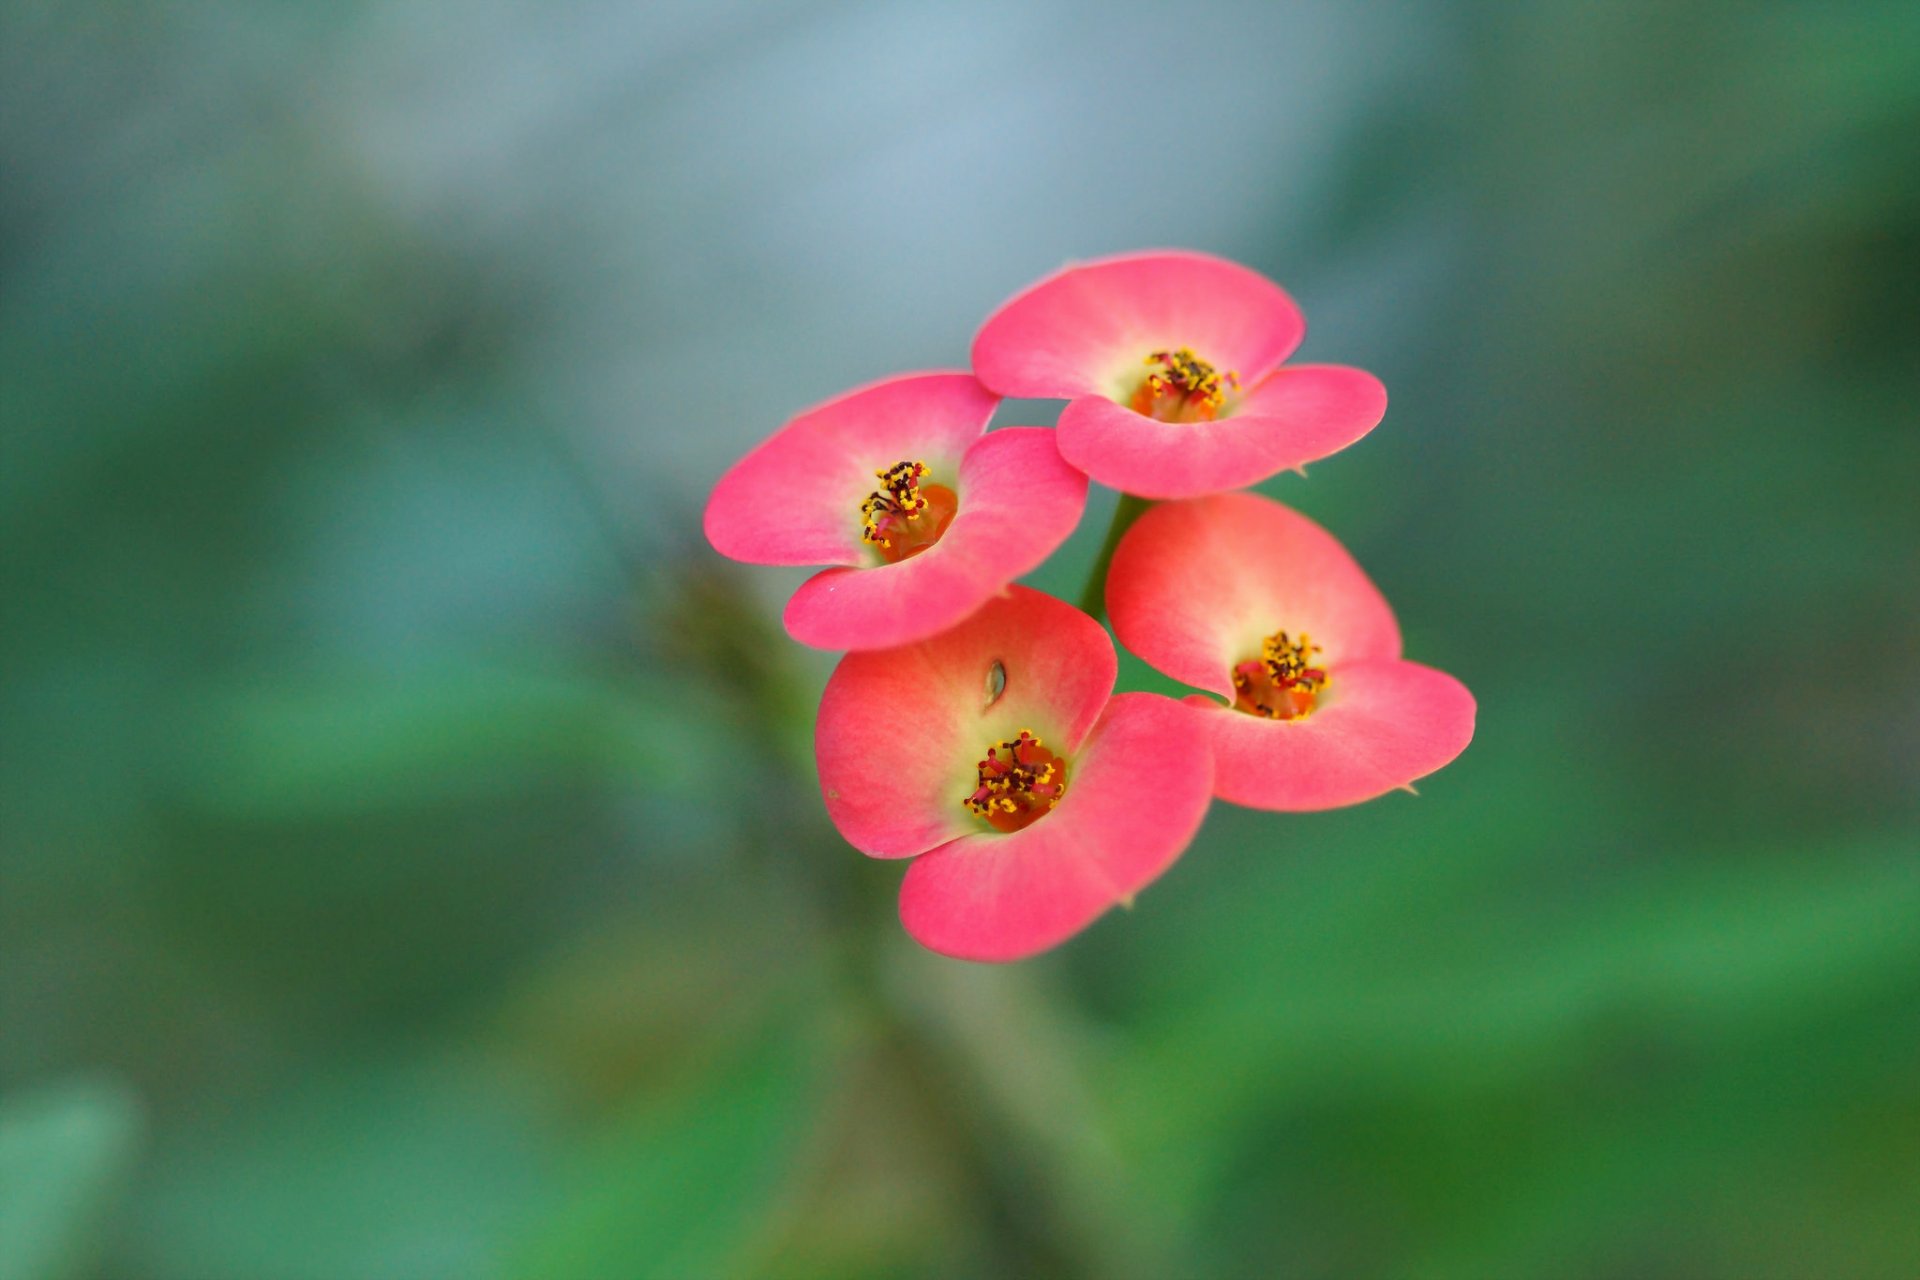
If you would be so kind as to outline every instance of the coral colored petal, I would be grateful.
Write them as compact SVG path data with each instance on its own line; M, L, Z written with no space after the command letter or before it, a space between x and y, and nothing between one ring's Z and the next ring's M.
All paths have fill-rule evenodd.
M1271 420L1295 434L1300 460L1285 465L1299 465L1335 453L1370 432L1383 419L1387 404L1387 391L1377 377L1361 369L1339 365L1289 365L1278 369L1253 387L1232 407L1230 421Z
M1401 641L1394 615L1376 586L1333 536L1302 514L1259 494L1235 493L1155 506L1138 519L1116 550L1105 589L1108 611L1119 642L1165 675L1231 699L1231 666L1259 653L1262 640L1277 630L1310 634L1327 666L1400 656Z
M1091 729L1111 693L1118 661L1104 628L1074 607L1036 591L1013 585L956 627L915 645L847 654L827 682L816 723L815 742L820 781L829 816L849 843L872 856L906 858L964 834L982 829L961 803L976 783L975 766L987 748L1028 728L1056 751L1072 752ZM992 678L996 662L1004 679Z
M1212 256L1182 251L1155 251L1071 265L1012 298L990 317L973 342L972 359L977 377L1001 395L1032 397L1071 397L1094 394L1125 400L1145 374L1145 358L1153 352L1187 346L1222 372L1233 371L1249 387L1289 355L1305 334L1304 318L1290 297L1276 284L1250 269Z
M849 650L893 647L929 637L965 619L1012 580L1037 567L1071 534L1083 511L1087 488L1085 477L1061 459L1051 430L1043 428L1009 428L990 433L969 449L958 471L958 513L937 544L907 561L870 568L828 570L804 583L790 600L783 619L792 638L814 647Z
M1246 451L1260 457L1268 475L1301 466L1338 452L1371 432L1383 419L1387 406L1387 391L1377 377L1361 369L1338 365L1297 365L1281 367L1256 385L1232 409L1226 422L1239 424L1247 434Z
M1456 678L1435 669L1407 661L1383 660L1338 665L1316 709L1304 718L1277 722L1237 712L1197 696L1188 701L1206 706L1216 762L1215 795L1231 803L1268 810L1311 811L1350 805L1380 796L1439 769L1460 754L1472 738L1476 707L1474 697Z
M1078 933L1113 905L1127 902L1177 860L1201 825L1208 806L1211 775L1205 717L1158 695L1134 693L1114 697L1083 748L1071 759L1067 794L1053 811L1015 834L975 834L936 848L910 865L901 892L900 917L909 934L934 951L964 959L1008 962L1045 950Z
M1215 421L1177 424L1159 422L1105 398L1092 396L1075 400L1063 411L1058 427L1060 450L1072 464L1107 486L1150 498L1179 499L1238 489L1339 451L1371 431L1385 414L1386 391L1377 379L1361 370L1339 366L1284 367L1263 380L1224 417Z
M930 468L929 482L950 484L968 447L984 432L998 400L967 373L926 373L891 378L851 391L799 415L728 470L715 487L705 512L704 526L709 542L722 554L748 563L790 565L870 563L873 557L861 539L860 503L876 488L875 472L903 461L924 461Z

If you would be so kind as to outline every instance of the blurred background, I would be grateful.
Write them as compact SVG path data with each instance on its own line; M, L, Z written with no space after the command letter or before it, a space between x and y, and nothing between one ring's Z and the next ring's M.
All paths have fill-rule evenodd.
M0 1279L391 1280L671 1277L1899 1278L1920 1274L1920 77L1920 9L1909 3L1149 3L99 3L11 0L0 17ZM1353 450L1265 487L1333 527L1395 602L1412 656L1461 675L1480 697L1478 740L1413 796L1300 818L1220 808L1164 881L1063 949L1011 969L964 965L920 952L891 917L900 867L859 858L826 823L811 770L811 711L832 660L784 641L777 608L801 574L725 563L699 537L698 510L721 470L800 407L890 371L964 365L973 329L1003 297L1069 259L1164 244L1228 254L1284 282L1310 316L1306 358L1364 365L1392 388L1387 422ZM1077 537L1032 582L1071 596L1093 559L1114 495L1097 491ZM1136 662L1122 687L1166 688Z

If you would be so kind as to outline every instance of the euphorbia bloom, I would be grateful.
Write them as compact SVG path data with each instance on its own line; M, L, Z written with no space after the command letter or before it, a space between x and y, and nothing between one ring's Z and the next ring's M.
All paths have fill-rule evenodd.
M852 650L888 647L923 639L963 620L1012 580L1038 566L1074 530L1085 504L1086 478L1061 459L1049 429L1017 426L984 434L998 399L967 373L927 373L892 378L846 393L795 418L723 475L708 502L704 523L707 539L724 555L758 565L835 565L806 581L789 600L783 620L792 638L815 647Z
M976 376L1002 396L1070 398L1056 425L1060 452L1071 464L1110 487L1150 498L1183 498L1240 488L1343 449L1380 423L1387 397L1379 380L1359 369L1329 365L1280 366L1305 336L1304 318L1292 299L1274 282L1232 262L1192 252L1146 252L1073 265L1035 284L1003 305L977 334L971 355Z
M915 857L903 884L899 913L908 932L929 949L966 959L1004 961L1040 952L1074 935L1116 903L1126 903L1179 857L1203 821L1212 785L1207 733L1200 717L1171 699L1140 692L1110 696L1117 670L1115 651L1103 628L1082 612L1052 597L1016 585L949 632L908 647L848 654L827 683L816 726L816 751L826 810L844 837L864 853L881 858Z
M1443 672L1402 659L1398 623L1379 590L1332 535L1304 516L1263 496L1237 493L1161 505L1142 514L1116 550L1105 589L1110 617L1119 641L1157 670L1220 698L1193 697L1214 743L1216 797L1238 804L1270 810L1318 810L1360 802L1404 786L1450 762L1472 739L1476 701L1462 684Z

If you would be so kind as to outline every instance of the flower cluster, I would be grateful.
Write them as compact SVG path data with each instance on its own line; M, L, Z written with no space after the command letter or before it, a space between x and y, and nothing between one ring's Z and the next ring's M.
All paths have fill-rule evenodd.
M906 931L935 952L978 960L1015 960L1059 944L1152 882L1186 850L1213 800L1274 811L1308 811L1355 804L1403 787L1453 760L1471 740L1476 703L1457 679L1402 658L1398 625L1383 596L1345 549L1311 519L1243 488L1343 449L1379 424L1387 401L1379 380L1355 367L1283 364L1305 335L1301 312L1278 285L1237 264L1191 252L1150 252L1072 265L1011 298L987 320L972 345L972 371L901 375L851 391L801 414L726 472L705 509L705 534L721 554L755 564L824 566L787 603L785 629L801 644L847 651L827 682L816 723L816 755L826 812L849 843L874 858L910 858L899 907ZM1134 496L1122 511L1143 510L1114 548L1103 589L1113 637L1153 668L1202 692L1183 699L1114 691L1118 665L1113 640L1095 616L1013 581L1039 566L1079 524L1090 479ZM1067 399L1056 427L987 427L1002 396Z

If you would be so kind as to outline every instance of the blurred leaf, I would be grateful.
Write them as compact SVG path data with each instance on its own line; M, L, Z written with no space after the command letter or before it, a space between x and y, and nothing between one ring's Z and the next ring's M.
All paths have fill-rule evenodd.
M1910 924L1920 910L1920 868L1873 843L1842 855L1823 850L1832 865L1815 876L1794 856L1618 885L1601 902L1553 926L1550 937L1524 927L1476 928L1465 923L1467 903L1486 904L1497 892L1484 884L1454 900L1432 898L1420 910L1453 926L1434 930L1405 915L1392 897L1340 936L1315 938L1281 948L1288 982L1268 992L1260 1019L1244 1016L1255 995L1243 986L1220 986L1208 998L1168 1012L1157 1027L1156 1046L1124 1063L1130 1092L1157 1098L1157 1106L1134 1112L1154 1130L1220 1125L1259 1096L1339 1081L1341 1088L1441 1090L1496 1069L1529 1073L1617 1007L1687 1022L1692 1035L1735 1034L1755 1024L1777 1027L1812 1017L1839 991L1861 999L1920 960L1920 936ZM1197 1053L1233 1064L1208 1076L1207 1087L1183 1098L1167 1096L1163 1083L1168 1062Z
M136 1154L143 1125L138 1106L130 1092L115 1083L98 1080L76 1080L0 1099L0 1280L65 1280L91 1273L107 1245L109 1214L117 1207Z
M519 972L489 1023L504 1052L540 1075L570 1104L603 1111L644 1093L667 1092L709 1077L712 1062L758 1034L776 1010L808 1005L820 1000L823 965L807 904L795 900L795 882L763 870L715 874L716 868L698 863L658 869L648 883L649 894L612 911L599 927L581 931Z
M199 751L188 760L194 792L215 809L251 817L316 818L495 794L502 785L523 786L557 778L584 778L663 791L679 791L715 780L725 722L702 705L698 690L648 677L611 678L584 671L446 655L438 665L400 677L371 671L319 673L308 679L237 690L203 709Z
M527 1280L702 1278L727 1274L770 1204L801 1136L815 1118L820 1066L803 1034L783 1024L763 1036L735 1061L721 1064L691 1098L644 1098L587 1143L574 1172L561 1180L560 1206L530 1233L507 1274Z
M252 1106L197 1124L157 1156L128 1251L134 1273L169 1280L465 1280L495 1274L502 1240L538 1196L549 1153L547 1102L524 1080L480 1061L436 1057L355 1061L332 1069L321 1067Z

